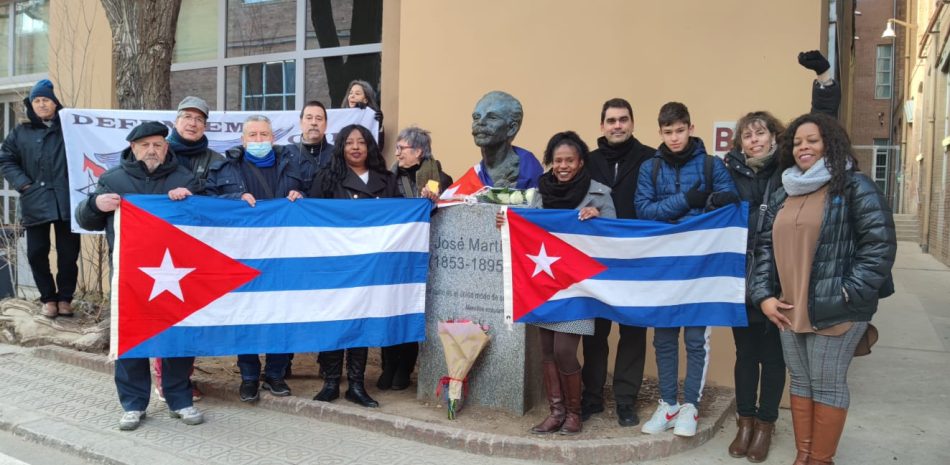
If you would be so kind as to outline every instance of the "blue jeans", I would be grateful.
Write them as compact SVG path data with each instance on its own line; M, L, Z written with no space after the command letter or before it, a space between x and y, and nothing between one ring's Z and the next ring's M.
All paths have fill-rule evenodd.
M686 377L684 383L684 402L693 404L698 407L705 381L709 358L709 340L710 332L708 328L704 326L683 328L687 360ZM654 345L655 349L660 392L662 400L671 405L677 405L678 379L679 334L681 328L655 328L654 333Z
M148 405L151 391L151 377L148 358L116 359L114 377L120 402L125 411L145 411ZM179 410L193 405L192 396L192 386L189 378L191 369L194 363L194 357L162 358L162 388L169 410Z
M241 373L242 381L259 381L261 373L261 364L259 355L255 354L243 354L238 356L237 364ZM264 368L264 377L272 379L283 379L285 375L286 369L290 361L290 354L266 354L265 357L266 364Z

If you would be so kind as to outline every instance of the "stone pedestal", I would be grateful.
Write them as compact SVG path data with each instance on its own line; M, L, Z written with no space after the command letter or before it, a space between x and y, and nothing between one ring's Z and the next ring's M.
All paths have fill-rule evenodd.
M509 328L504 321L501 241L494 217L500 207L491 205L461 205L442 209L432 217L430 256L426 309L426 342L421 344L417 398L435 400L435 392L439 379L446 374L446 365L437 330L437 322L451 319L467 319L490 326L491 340L469 374L469 393L465 405L479 405L522 415L543 398L540 370L540 354L535 327L516 323Z

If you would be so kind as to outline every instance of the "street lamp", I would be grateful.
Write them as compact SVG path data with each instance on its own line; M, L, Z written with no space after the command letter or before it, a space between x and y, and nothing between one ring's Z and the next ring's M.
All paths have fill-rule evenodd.
M883 38L895 38L896 34L894 28L894 23L896 23L910 29L914 29L916 27L912 24L896 19L892 18L887 20L886 27L881 36Z

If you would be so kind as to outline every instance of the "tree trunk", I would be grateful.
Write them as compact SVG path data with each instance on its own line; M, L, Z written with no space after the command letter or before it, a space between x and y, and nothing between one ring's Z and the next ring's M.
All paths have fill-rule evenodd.
M178 17L182 0L101 0L113 33L113 59L116 95L120 109L171 109L170 72Z

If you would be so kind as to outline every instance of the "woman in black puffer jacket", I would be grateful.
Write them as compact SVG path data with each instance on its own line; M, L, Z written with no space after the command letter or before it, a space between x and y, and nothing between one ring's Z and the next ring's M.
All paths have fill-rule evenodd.
M831 464L843 429L850 400L846 377L853 353L877 308L879 298L894 292L890 274L896 252L896 237L892 215L883 195L872 180L858 171L848 136L836 120L823 114L807 114L794 120L783 135L779 154L783 186L771 197L755 252L755 264L750 276L749 297L768 319L780 329L783 351L791 377L792 416L798 454L795 464Z

